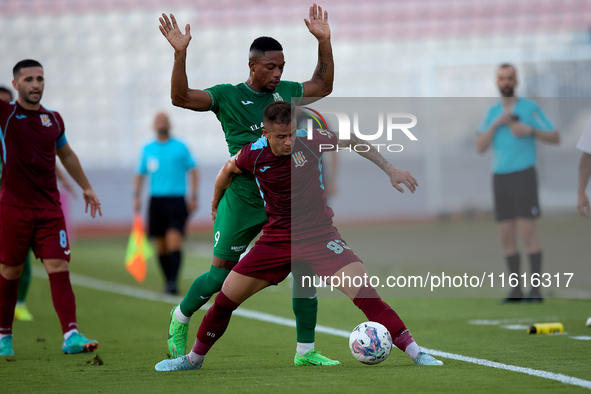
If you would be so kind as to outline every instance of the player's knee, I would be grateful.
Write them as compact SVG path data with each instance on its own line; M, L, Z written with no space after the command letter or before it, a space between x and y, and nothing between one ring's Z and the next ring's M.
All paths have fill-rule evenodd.
M4 264L0 264L0 275L6 279L9 280L15 280L20 278L23 271L24 265L14 266L9 266Z
M66 260L52 259L46 259L48 260L43 260L43 263L48 274L60 272L64 272L69 270L68 263Z
M233 261L224 259L217 257L214 256L212 263L215 267L224 269L229 270L231 270L237 263L237 261Z

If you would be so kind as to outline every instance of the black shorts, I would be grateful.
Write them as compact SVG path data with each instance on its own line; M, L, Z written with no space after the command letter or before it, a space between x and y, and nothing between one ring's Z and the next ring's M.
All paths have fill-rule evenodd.
M538 194L537 175L534 166L525 170L507 174L494 174L493 179L493 185L495 201L495 215L497 221L508 220L518 218L536 218L540 216L540 210L538 200Z
M164 236L168 229L178 229L183 235L185 231L185 225L188 217L188 213L184 197L151 197L149 209L149 235L152 236L159 237Z

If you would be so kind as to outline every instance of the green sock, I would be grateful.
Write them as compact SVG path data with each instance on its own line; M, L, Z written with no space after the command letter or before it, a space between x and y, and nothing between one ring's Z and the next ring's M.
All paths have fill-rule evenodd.
M181 312L186 316L189 317L208 301L210 297L221 290L224 281L230 272L231 270L216 267L212 265L209 272L207 272L195 279L180 305Z
M302 287L300 276L304 273L299 268L291 271L294 278L293 284L292 305L296 321L297 343L315 343L315 329L317 321L318 301L316 294L316 290L314 287L308 288Z
M297 341L299 343L311 343L315 342L315 329L317 320L318 304L318 299L316 298L311 299L307 298L293 298L292 301L293 309L295 316L296 323Z
M31 269L30 254L28 253L26 258L21 276L19 281L17 299L17 303L24 303L26 299L31 278Z

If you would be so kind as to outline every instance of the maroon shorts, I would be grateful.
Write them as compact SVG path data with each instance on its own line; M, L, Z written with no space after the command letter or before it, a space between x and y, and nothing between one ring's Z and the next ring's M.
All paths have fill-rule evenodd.
M276 285L286 278L292 270L292 265L311 268L319 276L330 276L344 267L354 262L361 261L342 239L336 228L330 227L324 234L315 237L294 241L289 237L270 237L262 236L250 251L233 269L237 273L247 276L267 280Z
M70 261L70 251L63 212L59 209L55 210L20 207L0 203L0 263L11 266L17 266L24 263L30 247L37 258L46 259L57 259Z

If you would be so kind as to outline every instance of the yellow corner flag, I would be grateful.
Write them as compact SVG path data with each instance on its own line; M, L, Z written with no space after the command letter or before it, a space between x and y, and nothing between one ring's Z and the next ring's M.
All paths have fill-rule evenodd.
M147 260L154 256L154 251L147 238L145 233L143 221L140 214L136 213L134 216L133 225L128 243L125 260L125 268L133 277L138 283L143 283L146 277L147 271Z

